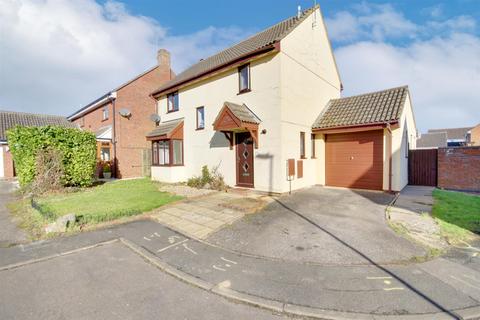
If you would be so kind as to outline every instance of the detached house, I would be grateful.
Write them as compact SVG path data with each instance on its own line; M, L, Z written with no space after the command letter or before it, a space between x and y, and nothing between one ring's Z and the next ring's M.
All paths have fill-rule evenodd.
M160 48L157 55L157 65L83 107L68 117L68 119L78 125L81 129L94 132L97 138L97 157L103 161L111 161L114 165L114 175L118 178L138 177L149 175L150 163L150 145L145 140L145 134L155 128L155 120L151 116L156 114L156 102L148 95L158 86L172 79L174 75L170 66L170 52Z
M147 134L146 139L152 144L152 179L170 182L186 181L191 176L200 174L201 166L217 167L229 185L271 192L284 192L317 184L334 186L386 190L400 190L406 185L408 148L415 148L416 130L407 86L348 98L341 98L342 85L319 6L315 6L275 25L233 46L195 64L155 90L152 95L157 101L158 114L161 120L156 128Z

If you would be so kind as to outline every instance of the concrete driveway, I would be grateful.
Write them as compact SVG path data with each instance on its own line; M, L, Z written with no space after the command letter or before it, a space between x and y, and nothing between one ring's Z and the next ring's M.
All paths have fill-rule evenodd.
M16 187L13 182L8 181L0 179L0 247L4 247L12 245L16 243L20 243L26 241L27 238L25 233L17 227L16 221L14 221L8 210L6 206L10 201L13 201L13 193Z
M267 257L323 264L353 265L358 264L385 264L407 262L418 256L422 256L427 253L421 246L414 244L392 231L386 222L385 215L386 206L394 197L385 193L318 187L313 187L278 199L255 215L247 216L230 226L210 236L207 241L218 246L245 253Z

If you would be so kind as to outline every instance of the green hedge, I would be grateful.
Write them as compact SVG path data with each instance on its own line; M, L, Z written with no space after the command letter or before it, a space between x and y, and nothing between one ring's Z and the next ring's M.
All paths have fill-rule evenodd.
M76 129L50 126L38 127L25 127L17 126L7 131L8 142L13 158L17 175L22 186L29 184L34 180L36 171L35 168L35 161L38 150L52 147L62 152L65 173L64 184L70 186L88 186L92 184L96 163L96 139L94 134Z

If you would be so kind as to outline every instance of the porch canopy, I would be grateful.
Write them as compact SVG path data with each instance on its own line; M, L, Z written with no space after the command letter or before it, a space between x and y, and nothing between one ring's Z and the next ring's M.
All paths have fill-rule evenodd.
M96 140L98 141L111 142L112 138L112 125L108 125L99 129L95 132Z
M145 136L148 141L156 140L179 139L183 139L183 130L184 122L183 117L182 119L178 119L162 123L152 131Z
M216 118L213 124L214 131L219 131L225 134L230 143L230 149L233 149L233 133L235 132L248 131L251 135L255 143L255 148L258 148L258 127L261 121L245 104L240 105L230 102L224 102L223 106Z

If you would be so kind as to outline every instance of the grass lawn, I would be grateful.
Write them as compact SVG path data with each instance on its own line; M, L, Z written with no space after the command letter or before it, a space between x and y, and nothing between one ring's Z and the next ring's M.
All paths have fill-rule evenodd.
M22 221L21 225L36 238L42 231L44 225L63 215L70 213L76 214L79 224L94 224L134 215L149 211L171 202L181 199L181 197L158 191L157 185L148 179L135 179L131 180L121 180L107 183L76 192L56 194L35 198L36 210L31 207L29 201L23 200L8 206Z
M449 241L453 242L466 241L474 236L474 234L480 235L480 196L472 195L464 193L435 189L433 193L434 198L434 202L432 214L437 220L440 226L443 235L447 237Z

